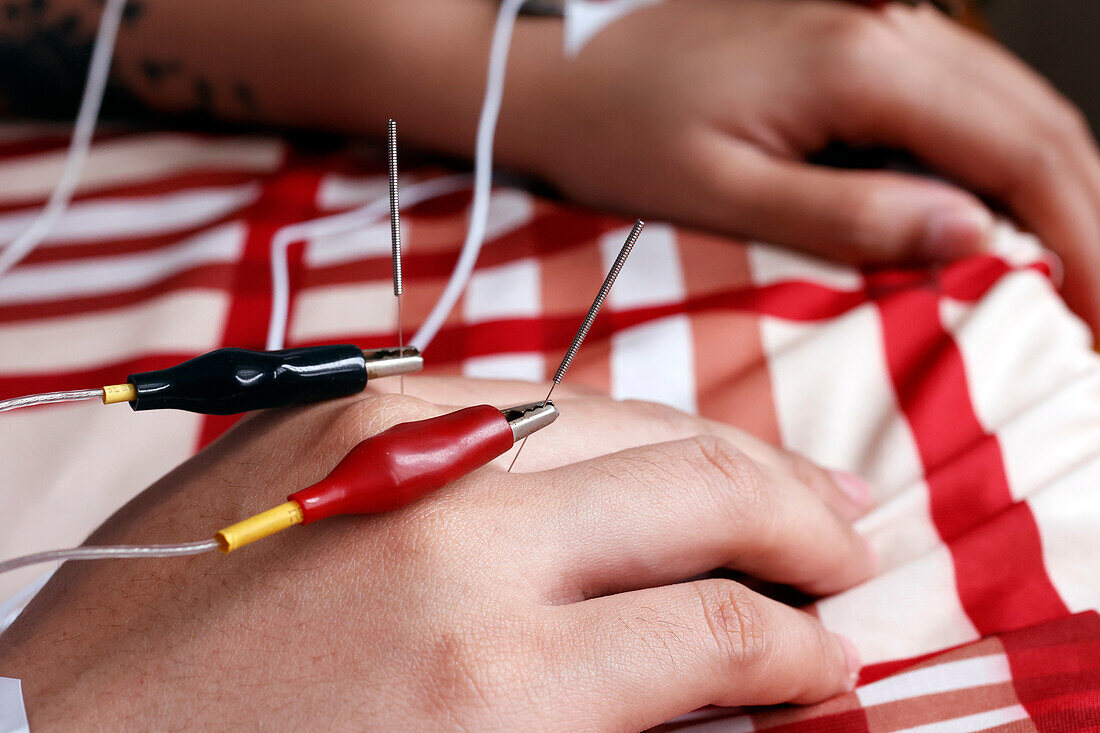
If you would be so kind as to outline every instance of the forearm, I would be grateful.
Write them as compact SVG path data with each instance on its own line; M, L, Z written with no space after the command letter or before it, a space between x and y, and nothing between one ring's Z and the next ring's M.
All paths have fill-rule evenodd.
M130 0L117 44L108 103L134 104L163 113L197 113L223 120L381 135L388 116L398 119L403 142L456 155L468 155L472 150L497 2L490 0L404 0L400 2L340 0L302 2L247 0L229 3L217 0ZM87 0L26 0L14 16L0 20L0 55L9 62L0 64L0 104L19 112L75 110L101 5ZM532 103L549 54L560 62L560 24L553 20L529 20L518 26L498 146L506 161L523 166L523 137L533 118Z

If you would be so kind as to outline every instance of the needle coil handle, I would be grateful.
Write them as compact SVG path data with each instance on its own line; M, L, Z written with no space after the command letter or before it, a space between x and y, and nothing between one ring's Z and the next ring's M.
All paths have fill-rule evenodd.
M304 524L339 514L368 514L386 512L405 506L488 463L510 449L514 443L512 428L502 411L487 405L479 405L425 420L399 424L362 442L347 455L325 479L287 497L301 506Z
M368 378L366 360L361 349L353 345L331 345L266 352L234 348L222 348L162 370L131 374L126 380L136 388L136 398L129 403L135 411L159 409L178 409L202 414L225 415L338 398L360 392L365 388Z

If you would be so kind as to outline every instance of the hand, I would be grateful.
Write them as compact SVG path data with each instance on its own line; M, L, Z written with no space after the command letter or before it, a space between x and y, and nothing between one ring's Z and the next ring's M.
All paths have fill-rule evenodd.
M971 191L990 198L1039 235L1065 261L1067 302L1096 329L1100 327L1100 156L1082 115L1036 74L997 45L959 27L929 7L909 8L896 2L878 11L833 1L679 0L641 9L603 30L570 62L560 61L546 24L534 20L519 28L512 63L517 70L502 120L502 142L513 139L503 126L516 125L526 132L526 143L504 149L501 158L535 170L571 197L633 215L651 215L790 246L848 262L867 263L950 259L981 251L991 224L991 213ZM831 142L905 150L953 183L891 172L828 169L804 162Z
M509 474L491 465L406 509L380 516L336 519L283 533L229 556L67 564L0 643L0 675L22 678L32 726L212 727L250 719L281 729L391 729L643 728L709 703L728 705L818 701L850 688L856 663L843 644L809 616L724 579L686 581L717 566L728 566L814 593L832 593L866 579L873 567L865 545L836 511L851 515L867 504L866 491L849 498L834 474L718 426L662 408L571 395L562 389L562 421L533 437L520 464L556 467L529 474ZM256 415L135 499L90 538L90 544L163 542L201 538L321 477L358 441L397 422L439 414L449 408L406 397L369 397L287 412ZM488 390L507 397L529 398L533 386L407 379L414 394L465 395L464 404ZM589 459L612 439L620 453Z

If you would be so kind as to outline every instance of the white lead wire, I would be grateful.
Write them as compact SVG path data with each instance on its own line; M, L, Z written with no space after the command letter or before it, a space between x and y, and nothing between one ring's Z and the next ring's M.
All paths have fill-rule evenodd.
M357 209L318 219L288 225L279 230L272 239L270 261L272 284L272 307L265 349L278 350L284 348L289 318L289 302L290 298L287 250L292 243L307 240L317 240L358 230L378 222L388 211L389 202L388 197L378 199ZM470 185L470 175L461 174L432 179L405 187L402 192L403 206L408 207L434 198L464 190Z
M0 252L0 277L18 264L48 237L71 202L90 148L109 75L116 38L127 0L107 0L99 25L90 62L82 99L61 175L46 205L26 230Z
M419 329L409 344L423 352L435 337L465 290L483 245L487 227L492 180L493 154L494 139L502 101L507 62L516 20L524 0L503 0L498 13L490 50L485 94L478 124L475 152L475 177L473 201L467 233L459 258L444 291Z
M516 19L524 0L503 0L498 13L490 50L485 94L478 124L475 151L474 191L467 233L456 265L442 294L409 344L423 352L434 338L465 290L483 245L487 227L492 179L493 144L502 101L507 61ZM376 223L387 211L390 200L381 198L355 210L319 219L288 225L276 233L271 245L272 308L266 344L268 350L282 349L285 343L289 314L289 281L287 249L295 242L346 233ZM406 187L402 192L405 207L459 190L468 183L468 175L438 178Z

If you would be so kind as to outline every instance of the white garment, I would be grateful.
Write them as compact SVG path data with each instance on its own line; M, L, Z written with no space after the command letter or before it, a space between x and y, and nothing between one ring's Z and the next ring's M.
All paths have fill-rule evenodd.
M0 678L0 733L29 733L29 726L23 702L20 679Z

